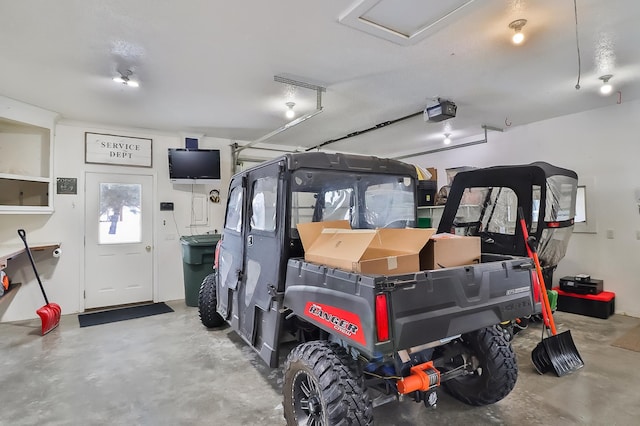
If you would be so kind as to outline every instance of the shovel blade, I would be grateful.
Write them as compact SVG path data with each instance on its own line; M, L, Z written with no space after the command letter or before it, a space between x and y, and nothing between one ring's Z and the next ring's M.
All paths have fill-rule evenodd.
M532 360L535 368L539 374L544 374L553 370L558 377L566 375L583 367L584 363L573 341L570 331L565 332L543 339L532 352Z
M58 304L54 303L50 303L43 306L36 311L37 315L41 318L42 327L41 328L41 333L43 336L51 331L59 325L61 314L61 308Z

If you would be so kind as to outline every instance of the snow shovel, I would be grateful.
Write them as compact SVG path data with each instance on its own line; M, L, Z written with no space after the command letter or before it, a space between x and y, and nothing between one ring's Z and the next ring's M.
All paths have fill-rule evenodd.
M61 314L61 307L55 303L50 303L47 297L36 267L32 254L26 240L26 233L23 229L19 229L17 232L24 244L34 272L45 300L46 304L36 311L37 315L41 318L42 327L41 328L41 333L43 336L51 331L59 325Z
M553 370L559 378L583 367L584 363L573 341L571 334L569 330L559 334L557 333L547 294L543 276L536 248L535 238L529 237L524 216L523 209L519 206L518 213L527 251L529 257L533 259L535 264L538 280L540 296L542 303L542 311L545 328L550 327L552 335L544 339L544 333L541 341L532 352L532 360L535 368L540 375Z

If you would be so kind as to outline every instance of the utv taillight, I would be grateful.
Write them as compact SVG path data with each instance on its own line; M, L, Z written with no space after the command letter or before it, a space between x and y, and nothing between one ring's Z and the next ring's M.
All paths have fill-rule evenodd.
M375 314L377 334L377 338L379 342L385 341L389 340L389 321L387 299L387 294L377 294L375 302Z
M214 256L214 267L217 271L218 268L219 262L219 255L221 243L222 242L221 240L217 243Z

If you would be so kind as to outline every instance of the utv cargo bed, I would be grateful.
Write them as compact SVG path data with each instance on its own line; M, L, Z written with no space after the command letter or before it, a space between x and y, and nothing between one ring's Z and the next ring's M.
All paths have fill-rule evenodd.
M352 344L370 355L377 353L387 354L462 334L534 313L535 305L532 294L531 261L525 258L506 257L502 260L462 267L449 268L390 276L358 274L306 262L300 259L290 259L288 263L284 304L295 313L331 333L338 332ZM381 291L387 294L391 328L389 340L378 342L375 325L376 297Z

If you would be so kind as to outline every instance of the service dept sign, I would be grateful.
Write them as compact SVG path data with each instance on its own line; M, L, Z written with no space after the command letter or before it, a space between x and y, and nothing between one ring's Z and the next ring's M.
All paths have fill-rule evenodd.
M144 138L130 137L85 132L85 163L106 164L143 167L152 167L152 140Z

